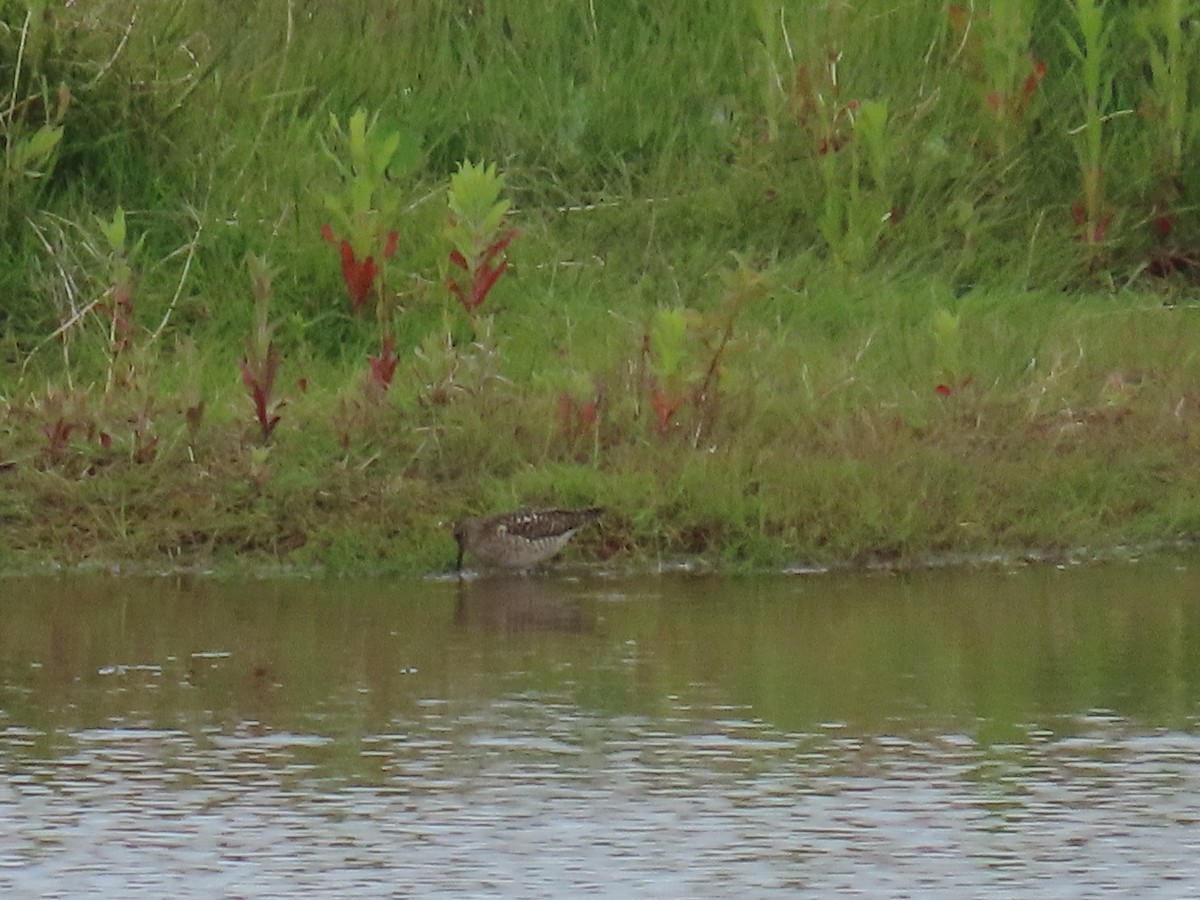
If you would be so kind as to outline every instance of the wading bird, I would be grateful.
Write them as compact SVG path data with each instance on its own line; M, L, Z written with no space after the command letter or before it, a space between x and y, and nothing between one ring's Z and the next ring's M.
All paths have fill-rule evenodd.
M485 517L464 519L455 526L454 535L458 545L457 570L461 572L464 554L470 555L485 565L525 571L543 562L559 552L578 529L598 518L604 510L595 507L581 510L556 509L537 511L522 510Z

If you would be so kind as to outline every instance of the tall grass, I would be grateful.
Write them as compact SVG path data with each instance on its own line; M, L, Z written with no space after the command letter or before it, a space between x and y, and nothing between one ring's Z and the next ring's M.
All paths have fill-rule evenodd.
M1175 478L1191 436L1198 370L1185 311L1161 307L1185 297L1200 269L1197 7L1193 1L949 4L924 0L656 4L623 0L366 3L293 0L241 5L235 17L209 1L60 3L0 2L0 121L4 134L0 260L0 466L19 473L17 495L36 503L51 473L76 487L62 518L93 502L125 513L88 515L94 545L121 554L252 549L310 560L386 558L399 541L410 566L434 559L441 520L461 510L530 502L607 502L616 512L606 553L712 552L746 562L967 546L1194 529L1197 510L1133 474L1149 454ZM370 200L380 233L399 232L374 316L350 309L336 250L321 236L331 203L355 176L337 165L339 126L363 109L380 132L413 135L421 150L415 167L393 165ZM466 316L448 291L447 182L464 160L497 165L512 204L509 267L479 312ZM363 388L394 347L397 369L375 393ZM1075 466L1093 491L1047 489ZM357 503L368 511L359 544L342 534ZM270 351L249 359L247 335L270 333ZM1130 465L1100 466L1125 440L1132 446ZM735 302L734 272L763 284ZM191 496L205 497L197 523L182 523ZM252 286L246 256L274 278ZM119 213L126 233L119 249L108 236ZM146 479L158 479L152 504L138 498ZM18 502L0 523L28 523ZM1148 436L1171 440L1165 461ZM89 500L97 474L112 482Z

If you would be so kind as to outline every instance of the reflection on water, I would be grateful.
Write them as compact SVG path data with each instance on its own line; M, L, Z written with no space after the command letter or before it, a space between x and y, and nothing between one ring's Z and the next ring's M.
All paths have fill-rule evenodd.
M0 581L0 893L15 896L277 896L306 890L360 895L695 896L849 891L890 896L1188 895L1200 887L1200 577L1196 559L1077 570L753 579L483 579L461 583L64 579Z
M498 576L494 578L459 582L454 621L460 626L500 632L555 631L583 633L592 630L593 624L578 598L566 585L550 579L515 576Z

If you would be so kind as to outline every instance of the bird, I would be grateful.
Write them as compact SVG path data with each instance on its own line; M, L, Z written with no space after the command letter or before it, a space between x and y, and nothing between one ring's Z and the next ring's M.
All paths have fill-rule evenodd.
M455 525L454 534L458 547L456 570L461 572L464 554L468 553L488 566L525 571L547 560L559 552L578 529L598 518L604 511L598 507L576 510L555 509L543 510L520 510L484 517L466 518Z

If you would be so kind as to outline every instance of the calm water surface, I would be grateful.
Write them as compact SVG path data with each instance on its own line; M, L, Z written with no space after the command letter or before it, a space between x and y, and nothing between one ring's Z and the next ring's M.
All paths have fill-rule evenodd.
M356 896L681 897L857 894L912 897L1195 896L1200 885L1200 556L1081 568L881 576L554 578L444 582L82 578L0 579L0 896L259 897L315 892Z

